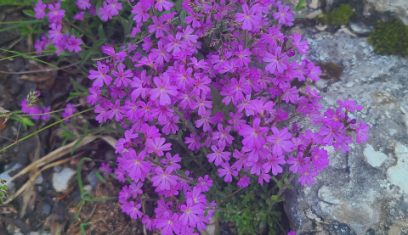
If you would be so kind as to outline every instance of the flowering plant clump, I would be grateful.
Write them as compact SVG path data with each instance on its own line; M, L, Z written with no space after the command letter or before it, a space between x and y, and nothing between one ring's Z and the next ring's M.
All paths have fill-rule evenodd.
M127 182L119 196L122 210L133 219L141 219L147 230L161 230L162 234L196 234L206 226L219 208L220 203L228 198L209 200L205 193L222 183L243 188L256 184L266 185L275 181L277 176L288 166L292 177L297 174L299 183L310 185L315 182L315 177L329 165L328 154L324 147L333 146L336 150L349 151L354 136L359 144L368 140L368 125L349 117L350 112L363 109L351 100L339 100L337 109L322 110L319 93L309 87L296 87L292 81L319 80L320 68L307 58L297 61L293 59L296 53L306 55L309 49L307 41L298 34L284 36L281 26L293 26L294 14L289 8L274 0L230 0L194 1L144 0L121 3L115 0L107 0L95 5L89 0L77 0L76 20L83 21L85 17L97 16L103 21L118 19L125 22L119 15L129 15L129 41L120 46L106 43L100 48L105 57L98 59L95 68L89 70L88 78L92 81L87 102L95 107L96 121L100 123L116 122L125 129L124 136L116 143L117 166L114 172L118 181L123 183ZM50 31L35 44L38 53L50 45L56 48L56 53L61 55L65 51L76 53L86 50L81 35L70 34L64 21L65 13L58 2L46 5L40 0L34 10L38 19L48 17ZM303 129L295 123L301 117L308 118L316 129ZM154 214L143 210L144 203L156 199ZM42 110L31 107L28 98L23 105L24 112L34 113ZM70 117L76 110L69 103L62 117ZM221 178L223 182L215 184L214 175ZM111 170L109 165L102 165L105 172ZM147 189L153 187L155 194Z

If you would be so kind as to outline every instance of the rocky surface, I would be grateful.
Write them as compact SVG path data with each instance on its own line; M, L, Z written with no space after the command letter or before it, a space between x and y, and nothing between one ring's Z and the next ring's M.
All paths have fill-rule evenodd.
M332 148L327 148L330 156L330 166L316 178L316 183L309 186L302 186L297 181L292 182L295 189L286 191L285 200L285 209L288 215L292 229L296 230L298 234L386 235L408 234L408 97L408 63L406 59L394 56L381 56L374 53L366 38L358 38L341 32L334 35L323 32L318 34L305 35L311 48L308 57L315 62L326 63L330 62L341 66L345 69L339 79L325 79L312 85L321 92L323 108L335 108L337 99L346 99L354 100L365 107L362 112L354 113L354 117L367 123L371 128L369 132L370 137L367 143L353 145L351 151L346 154L336 151Z
M372 5L376 11L383 12L391 12L405 24L408 25L408 2L405 0L366 0L368 4Z

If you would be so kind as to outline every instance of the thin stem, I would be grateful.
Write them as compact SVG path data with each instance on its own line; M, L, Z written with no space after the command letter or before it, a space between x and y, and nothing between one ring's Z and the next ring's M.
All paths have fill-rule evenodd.
M283 193L286 188L286 186L290 183L293 178L294 178L295 174L291 174L291 175L288 179L287 184L286 182L278 192L276 196L277 196L278 199L279 197L282 193ZM276 203L277 202L271 199L272 201L271 205L270 206L270 207Z
M0 73L7 74L26 74L33 73L44 72L48 72L58 70L64 70L66 68L80 64L80 62L76 62L78 63L71 64L66 66L60 67L49 69L40 70L28 71L18 72L14 72L0 71Z
M200 167L201 169L201 165L198 159L190 149L188 149L188 148L184 142L182 141L177 137L173 135L170 135L170 138L172 138L178 142L189 154Z
M90 108L90 109L85 110L74 114L66 118L60 120L45 127L29 135L18 140L14 143L0 150L0 152L4 151L18 143L35 135L38 133L42 132L42 131L47 129L70 118L77 116L81 114L89 111L94 110L94 108Z
M63 108L65 109L61 109L45 113L41 114L31 114L17 115L21 117L28 116L39 116L55 113L63 111L69 108ZM84 103L77 104L73 106L69 107L70 108L75 108L80 106L84 104L86 104L86 102L82 102ZM1 114L0 116L1 118Z
M229 195L225 197L220 200L220 203L229 198L241 191L243 188L241 188L237 190Z

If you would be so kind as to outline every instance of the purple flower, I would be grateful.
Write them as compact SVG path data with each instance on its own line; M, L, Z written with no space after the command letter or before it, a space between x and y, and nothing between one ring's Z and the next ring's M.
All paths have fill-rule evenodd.
M231 166L230 168L229 162L224 162L220 165L224 168L222 169L218 169L219 174L217 175L220 177L224 176L224 181L227 182L232 182L232 176L236 176L238 175L238 171L234 170Z
M163 235L172 235L174 231L174 233L178 234L182 227L182 225L179 221L179 216L177 213L171 214L169 214L171 213L167 211L163 213L163 217L156 219L156 228L158 229L162 229L162 231L161 231Z
M99 166L99 170L105 171L109 173L112 173L112 169L110 168L110 164L108 163L103 163L102 163L100 168ZM107 173L103 173L103 175L107 175Z
M354 101L350 101L352 100L345 99L344 102L340 100L337 100L337 103L340 104L340 108L344 108L347 110L345 111L350 111L352 112L356 110L362 111L362 106L360 105L356 105L356 102Z
M81 39L76 39L74 35L70 35L72 36L68 39L68 44L67 48L70 52L75 51L75 53L79 53L77 52L81 51L81 47L79 45L83 44L82 43Z
M163 151L170 151L171 149L171 143L168 143L164 144L166 140L165 138L156 138L152 139L148 138L146 142L146 151L149 153L154 153L158 155L158 156L162 156L164 155Z
M312 168L311 170L310 164L306 164L304 167L299 170L299 172L301 175L299 179L297 180L302 184L300 185L305 185L306 182L309 186L315 182L315 178L314 180L313 176L318 176L319 174L316 169L317 168Z
M42 19L45 15L45 10L47 6L46 4L42 4L42 0L40 0L37 2L39 3L35 5L34 10L36 12L35 17L38 19Z
M45 121L51 117L51 114L45 114L46 113L50 112L51 107L46 107L44 106L42 111L44 112L41 112L46 115L42 115L41 119L44 121Z
M73 114L76 110L75 108L70 108L76 105L70 103L69 102L66 106L66 108L62 114L62 117L65 118L72 116ZM69 122L69 119L67 119L65 120L63 121L67 123Z
M289 158L286 162L287 164L291 164L291 167L290 165L289 170L293 172L295 174L300 171L300 170L305 164L309 163L310 159L309 157L303 158L303 152L299 152L297 155L297 158L295 158L291 156L289 156Z
M250 181L250 178L245 175L243 175L239 180L237 184L239 187L244 188L248 186Z
M201 144L200 141L201 137L197 136L197 137L192 133L191 132L190 137L186 137L185 139L185 143L188 144L188 149L189 149L193 151L197 149L197 150L201 148Z
M229 161L231 153L229 152L223 152L224 148L224 146L220 146L217 148L218 147L214 145L210 147L214 153L208 154L207 157L211 163L212 162L214 161L214 164L217 166L223 163L223 160L228 161Z
M133 19L135 21L139 23L143 20L144 23L149 17L150 17L148 11L150 7L149 3L145 1L141 2L138 2L133 8L131 13L135 15Z
M289 36L294 42L293 41L293 46L298 49L300 54L307 54L307 52L309 49L308 45L308 41L306 40L301 42L301 35L296 33L295 32L293 36Z
M178 177L170 174L173 170L173 168L169 167L167 167L165 171L160 167L156 167L155 170L154 169L156 176L155 174L152 178L153 186L157 187L156 190L168 190L170 189L170 185L176 185Z
M218 125L218 131L213 132L213 136L212 139L214 140L218 140L218 146L227 146L231 145L234 138L229 134L231 130L231 126L228 126L224 129L222 124L220 122Z
M180 222L181 220L182 225L188 225L194 227L199 221L200 223L200 218L197 216L203 214L203 208L202 210L203 205L200 203L194 203L193 199L189 198L186 201L186 205L181 205L180 211L184 212L179 218Z
M268 137L267 140L273 144L273 146L272 151L273 155L281 156L282 155L286 152L290 152L293 146L293 142L290 140L292 136L291 133L289 133L287 128L285 128L281 131L279 131L274 125L271 129L273 133L273 135Z
M86 12L82 12L75 14L74 19L74 20L78 20L83 21L84 19L84 13Z
M293 16L295 13L291 12L290 7L288 6L283 7L282 3L281 5L280 3L278 12L277 12L273 14L275 20L279 19L278 23L287 25L288 26L292 26L293 24L294 19Z
M265 57L263 59L264 62L272 62L266 66L265 69L266 70L267 70L272 74L276 73L274 72L276 71L280 73L284 73L282 72L288 68L284 62L288 57L286 53L281 54L282 47L276 47L274 54L272 54L268 52L265 53Z
M266 143L264 135L268 133L268 128L266 127L260 127L261 120L259 118L255 118L253 122L253 126L252 127L246 124L242 125L242 127L239 131L239 134L245 138L242 141L243 144L249 148L251 148L255 146L259 148Z
M197 187L203 192L205 192L209 190L209 186L210 188L213 184L213 183L212 179L211 181L208 175L205 175L204 178L200 177L198 179L199 182L196 187Z
M76 3L78 8L82 10L90 9L91 7L91 3L90 5L89 0L77 0Z
M54 4L56 5L50 4L48 5L48 9L51 11L47 14L49 22L54 23L61 23L62 19L65 15L65 10L60 10L60 6L61 2L60 1L56 3Z
M181 166L176 163L181 161L181 157L180 159L179 154L175 154L173 158L169 152L167 152L166 155L166 159L162 159L160 162L165 165L167 165L167 168L172 168L172 171L174 171L181 168Z
M257 14L256 14L258 10L258 4L255 4L249 11L248 6L246 3L242 5L243 13L236 13L235 16L237 21L239 22L243 22L242 29L245 30L252 30L253 26L259 24L259 23L261 19L261 15Z
M96 79L95 80L93 84L94 87L99 88L103 87L104 82L107 86L110 85L111 81L112 81L112 77L106 74L109 72L109 67L105 66L99 61L98 60L97 65L98 71L92 70L90 70L90 75L87 77L92 80Z
M361 144L363 143L361 142L366 142L369 137L370 136L366 133L365 132L369 131L370 127L365 123L363 123L360 119L359 124L359 126L355 125L351 125L351 127L355 128L356 136L356 141Z
M137 204L136 206L134 201L130 201L129 203L126 203L121 206L122 211L123 211L129 215L133 219L142 218L143 214L139 209L141 208L141 204Z
M169 30L169 25L164 23L161 19L159 19L155 16L152 17L153 23L153 24L148 26L149 32L150 33L156 32L155 36L157 37L155 38L165 37L164 32L168 32Z
M135 151L133 149L129 149L129 152L126 152L122 153L123 159L122 161L123 165L122 164L123 169L127 171L129 175L129 176L132 180L137 182L140 178L143 182L145 178L151 167L150 163L144 161L144 160L146 156L146 152L144 151L140 152L138 156Z

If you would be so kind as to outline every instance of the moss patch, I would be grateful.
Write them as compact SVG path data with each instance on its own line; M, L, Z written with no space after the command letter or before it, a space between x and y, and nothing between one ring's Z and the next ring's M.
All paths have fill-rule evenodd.
M347 4L342 4L341 6L333 9L327 16L327 20L329 24L334 25L341 26L339 25L344 25L348 24L349 21L352 16L355 15L355 11Z
M375 26L369 37L369 41L373 46L376 53L383 55L391 55L408 56L408 26L405 26L403 23L395 20L384 23L379 21Z
M323 79L331 80L332 79L335 81L339 81L341 76L342 76L344 68L342 65L338 65L332 62L328 62L322 63L324 62L319 62L315 64L320 67L322 71L322 75L320 75L320 78Z
M339 7L335 8L330 12L328 13L326 12L322 14L317 17L317 21L322 24L338 26L343 25L347 25L351 18L352 18L357 16L355 11L347 4L343 4Z

